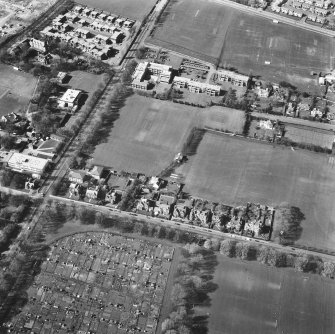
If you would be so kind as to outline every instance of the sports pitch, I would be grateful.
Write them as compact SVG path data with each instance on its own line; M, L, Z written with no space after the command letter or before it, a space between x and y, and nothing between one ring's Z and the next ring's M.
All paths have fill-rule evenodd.
M335 310L335 301L333 297L335 292L335 286L334 282L316 275L298 273L291 269L278 269L252 262L244 262L218 255L217 259L219 264L214 275L214 281L219 287L211 296L211 307L201 310L209 313L208 334L273 334L277 333L312 334L318 333L333 334L335 326L335 319L333 315Z
M327 155L314 153L304 150L292 150L286 147L254 142L234 137L206 133L199 146L196 155L190 158L188 162L175 171L185 176L185 191L193 195L215 202L223 202L229 204L237 204L251 202L275 206L285 203L298 207L306 218L301 222L302 231L301 236L297 243L312 247L335 250L335 169L333 164L329 164Z
M93 156L95 164L111 167L119 171L139 172L149 175L156 175L165 169L173 160L175 156L182 148L192 128L208 126L212 128L224 129L241 133L243 128L244 120L244 112L215 107L207 109L201 109L173 103L133 95L127 101L113 127L109 136L104 143L98 145Z
M17 112L23 109L27 105L29 101L32 97L36 84L37 80L35 77L28 73L16 71L11 67L6 65L0 64L0 116L7 114L11 112Z
M156 2L155 0L135 0L137 1L131 0L79 0L78 2L85 5L107 11L113 14L117 14L122 16L126 18L136 19L137 20L142 21L144 17L148 14Z
M207 61L216 65L234 67L241 73L259 75L264 79L275 82L285 80L297 85L311 85L315 83L310 76L310 71L324 71L329 70L334 66L333 57L334 43L333 39L307 30L301 29L281 23L275 24L270 20L257 16L249 15L232 8L205 0L178 0L169 7L167 15L162 25L155 30L153 38L148 39L148 42L180 53ZM267 66L265 62L271 62Z

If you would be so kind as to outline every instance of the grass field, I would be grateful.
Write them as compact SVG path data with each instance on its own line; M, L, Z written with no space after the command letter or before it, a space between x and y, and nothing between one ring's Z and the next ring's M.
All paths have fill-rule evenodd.
M285 136L291 140L298 143L304 143L311 144L331 149L335 136L333 131L329 131L325 130L308 128L309 127L298 126L287 124L285 126Z
M317 72L328 70L333 67L333 57L334 43L332 38L284 24L275 24L270 20L257 16L249 15L232 8L205 0L190 0L186 1L178 0L169 7L168 14L164 22L155 32L153 37L148 42L191 56L223 66L233 67L246 74L252 73L264 79L276 82L286 80L297 85L303 85L307 88L317 82L309 76L312 69ZM271 65L265 65L265 61L270 61Z
M92 7L97 8L116 14L120 15L127 18L127 17L141 21L150 11L156 2L156 0L135 0L137 1L131 0L79 0L78 2L85 5Z
M228 129L232 131L241 133L243 128L244 120L244 112L215 107L207 109L200 109L158 100L149 99L141 96L134 95L127 100L126 105L120 110L120 118L116 121L108 139L97 147L94 156L94 163L112 167L119 171L123 170L133 172L141 172L151 176L159 173L171 163L174 157L181 149L188 136L191 129L196 126L201 127L206 125L213 128Z
M335 310L335 302L333 297L335 292L335 286L334 282L316 275L298 273L291 269L277 269L268 267L262 264L231 259L218 255L219 264L214 275L214 281L219 287L211 296L211 308L200 309L200 312L210 313L208 334L273 334L277 333L294 334L313 334L317 333L330 334L334 332L335 324L335 319L333 315Z
M88 93L94 93L98 88L100 83L103 83L103 76L81 71L74 71L70 73L71 77L71 78L68 84L70 86L74 89L79 89L84 91Z
M185 175L185 191L197 196L216 202L221 201L228 204L234 204L252 202L275 206L284 203L288 203L299 208L306 218L301 223L302 231L301 236L297 243L312 247L335 250L335 208L334 204L335 188L335 168L329 163L326 155L317 154L304 150L294 150L281 146L274 147L264 143L259 143L233 137L207 133L200 144L196 155L190 158L188 162L175 171Z
M36 83L37 79L33 76L27 73L13 70L12 67L6 65L0 64L0 116L6 114L10 112L17 112L25 107L28 103L32 96Z

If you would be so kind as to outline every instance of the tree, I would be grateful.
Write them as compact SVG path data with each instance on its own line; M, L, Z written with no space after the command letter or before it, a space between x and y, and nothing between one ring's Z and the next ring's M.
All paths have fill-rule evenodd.
M305 254L301 254L295 258L294 265L295 269L302 272L306 270L308 263L308 256Z
M162 323L161 328L162 326L162 332L164 333L168 330L173 329L175 326L175 322L169 318L165 319Z
M224 240L223 240L220 245L220 253L226 256L230 257L234 257L235 255L236 241L228 239Z
M11 183L14 176L14 173L12 171L8 170L7 171L6 169L2 171L1 176L1 185L4 186L10 186Z
M326 277L331 278L333 279L335 276L335 264L333 262L329 262L327 261L323 263L323 269L321 273L322 276Z
M16 141L15 137L7 134L1 137L1 147L2 147L6 150L10 150L15 148L16 146L15 141Z
M243 242L239 242L236 244L235 253L236 251L236 256L242 259L242 260L246 260L250 259L251 255L251 251L252 249L251 245L248 244Z
M171 301L174 305L178 306L179 305L184 305L185 303L185 299L187 295L186 291L185 290L181 284L177 283L173 286L171 294Z
M25 176L21 174L15 174L12 180L12 184L14 188L19 189L23 189L25 186L26 176Z
M141 59L143 59L146 52L146 48L145 47L141 47L137 49L136 52L136 58Z
M226 106L229 107L235 107L235 106L237 99L236 94L236 90L234 90L231 88L229 88L229 89L224 97L223 101Z

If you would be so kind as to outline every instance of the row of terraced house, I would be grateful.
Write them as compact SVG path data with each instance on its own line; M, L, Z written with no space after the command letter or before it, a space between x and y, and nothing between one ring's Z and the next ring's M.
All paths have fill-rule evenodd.
M332 2L328 0L324 1L325 0L289 0L284 4L280 6L280 1L272 6L272 10L275 12L297 17L301 18L305 15L309 20L323 24L326 20L326 16L331 13L334 6Z

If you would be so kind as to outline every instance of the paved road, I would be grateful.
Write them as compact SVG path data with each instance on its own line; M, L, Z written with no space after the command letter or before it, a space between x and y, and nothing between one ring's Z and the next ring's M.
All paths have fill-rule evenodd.
M181 222L173 221L161 218L151 217L137 213L128 212L80 201L77 201L67 198L50 195L52 199L82 206L87 207L99 212L109 215L117 216L121 218L136 218L151 224L160 225L166 227L172 227L179 230L195 233L207 238L211 238L215 237L220 238L228 238L240 241L246 241L254 245L263 245L270 246L278 250L289 253L296 254L302 253L315 256L320 256L324 259L327 259L333 261L335 256L308 250L304 250L289 246L285 246L269 241L255 239L223 232L202 227L196 226Z
M287 17L282 16L275 13L260 10L247 6L228 0L208 0L211 2L232 7L245 12L249 14L261 16L267 18L271 20L277 20L296 27L311 31L332 37L335 37L335 31L330 30L315 26L309 24L301 21L296 21Z

